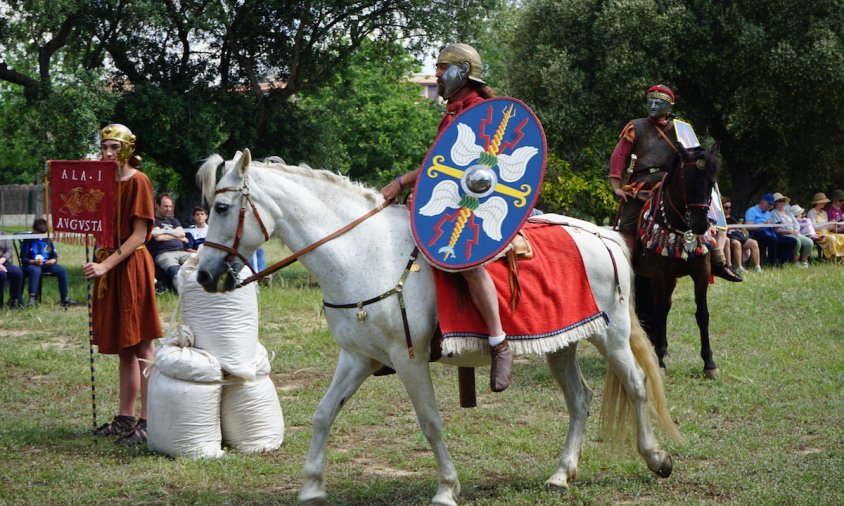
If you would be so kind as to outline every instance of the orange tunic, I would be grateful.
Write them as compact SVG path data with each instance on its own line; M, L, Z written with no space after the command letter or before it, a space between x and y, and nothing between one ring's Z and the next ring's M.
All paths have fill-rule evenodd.
M163 334L159 317L154 286L155 281L153 259L145 247L131 252L121 252L129 257L117 265L103 276L95 280L93 294L93 339L101 354L118 354L122 349L136 345L142 341L160 338ZM154 202L151 182L145 174L138 171L130 179L118 183L120 212L115 206L114 226L118 239L118 244L122 244L131 235L133 218L141 218L147 222L147 232L145 241L149 241L154 217ZM105 281L106 288L103 298L98 298L99 287Z

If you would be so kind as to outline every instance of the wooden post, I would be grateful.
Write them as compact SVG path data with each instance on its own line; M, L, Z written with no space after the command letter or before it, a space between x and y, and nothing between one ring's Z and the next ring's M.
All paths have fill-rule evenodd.
M458 382L459 388L460 406L464 408L469 408L476 407L476 389L474 368L470 367L458 367Z

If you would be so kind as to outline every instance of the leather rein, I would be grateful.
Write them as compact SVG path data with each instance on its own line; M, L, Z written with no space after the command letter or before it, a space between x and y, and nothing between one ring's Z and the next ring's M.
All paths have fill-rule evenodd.
M251 197L246 179L240 188L232 187L218 188L214 195L229 192L241 192L241 203L234 243L231 247L206 240L203 244L215 249L219 249L228 253L224 260L230 273L234 276L236 287L243 286L254 281L258 281L275 272L297 261L299 257L336 238L354 228L361 223L381 211L392 203L392 199L386 200L379 206L372 209L357 219L332 233L290 255L284 259L258 272L253 269L248 260L239 253L237 249L242 237L247 209L247 203L250 207L262 231L265 241L269 240L270 236ZM230 261L235 257L239 258L254 274L241 282L238 282Z
M258 272L253 269L248 260L237 251L243 233L246 213L248 204L260 226L265 240L269 240L270 236L262 220L248 189L248 183L245 178L241 187L227 187L216 189L215 194L230 192L241 192L241 205L233 247L213 242L205 241L204 245L212 248L221 250L228 253L224 260L229 273L235 281L236 288L261 279L297 261L301 256L334 239L354 228L364 221L386 208L392 203L393 199L387 199L380 205L372 209L352 222L311 244L293 253L284 259ZM408 351L410 358L414 359L414 354L409 325L403 293L403 286L410 272L418 271L418 267L415 263L418 253L418 247L414 249L399 281L395 287L380 295L360 302L347 304L334 304L323 301L324 307L335 308L358 308L357 319L361 322L366 319L367 313L362 308L367 305L383 300L393 295L398 295ZM234 257L238 258L254 273L242 282L238 281L237 275L231 262Z
M672 173L668 172L663 176L656 194L653 197L653 203L659 205L663 219L661 224L670 230L678 232L684 235L684 237L694 233L690 231L691 208L703 208L707 213L710 207L711 198L705 203L688 203L685 189L683 168L690 165L694 164L697 170L704 170L705 166L699 162L705 163L702 159L686 163L683 159L679 168L679 180L680 194L682 197L682 211L675 203L668 188L667 179ZM667 221L670 219L664 203L667 202L668 208L687 230L682 230ZM656 209L654 209L653 214L655 221L657 214ZM669 143L665 134L658 130ZM670 144L676 151L676 147Z

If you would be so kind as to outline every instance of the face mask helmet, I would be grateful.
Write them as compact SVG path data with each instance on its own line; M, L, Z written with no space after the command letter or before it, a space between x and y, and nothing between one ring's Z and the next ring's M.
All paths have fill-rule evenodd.
M658 84L649 88L646 94L649 117L654 118L664 117L669 114L675 101L675 97L673 91L665 85Z
M479 55L475 49L467 44L455 43L448 45L441 51L436 63L449 65L438 82L438 92L446 100L467 83L468 79L482 84L486 84L482 77L482 64Z
M111 124L102 129L100 136L100 142L108 140L114 140L121 143L121 147L118 152L117 159L121 164L126 163L130 158L134 152L136 139L135 135L125 126L121 124Z

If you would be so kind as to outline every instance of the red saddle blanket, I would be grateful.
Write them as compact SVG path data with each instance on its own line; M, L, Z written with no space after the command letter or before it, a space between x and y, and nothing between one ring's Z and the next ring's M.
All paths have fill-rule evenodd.
M578 247L567 231L560 225L527 223L523 230L533 248L533 258L518 260L521 297L515 311L511 310L510 299L509 273L506 261L502 259L485 265L494 282L498 293L501 321L514 354L541 354L554 352L607 327L607 316L596 305ZM443 335L443 354L488 350L488 331L486 325L468 295L461 296L458 283L462 281L459 273L449 273L434 269L440 325Z

